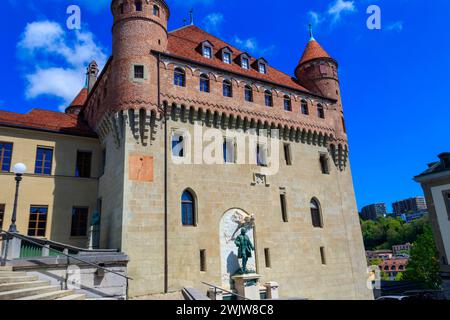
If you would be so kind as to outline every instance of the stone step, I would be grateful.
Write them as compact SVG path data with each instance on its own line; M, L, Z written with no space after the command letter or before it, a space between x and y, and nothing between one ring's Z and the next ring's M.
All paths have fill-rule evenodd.
M16 300L52 300L61 299L69 296L73 296L74 292L71 290L54 290L54 291L38 294L25 296L21 298L15 299Z
M25 297L37 295L52 292L58 291L60 290L60 286L54 285L52 286L47 286L31 288L15 290L14 291L0 292L0 300L11 300Z
M69 295L61 298L54 299L57 300L84 300L86 299L86 295L84 294L71 294L73 295Z
M34 281L38 280L38 276L36 275L33 275L29 276L18 276L4 277L0 277L0 284L10 283L14 283L25 282Z
M50 284L49 281L27 281L29 282L24 282L10 283L0 284L0 292L4 292L17 290L31 288L48 286Z
M26 272L22 272L6 271L0 271L0 277L4 277L17 276L25 276L27 275Z
M3 271L13 271L12 268L12 266L0 266L0 272Z

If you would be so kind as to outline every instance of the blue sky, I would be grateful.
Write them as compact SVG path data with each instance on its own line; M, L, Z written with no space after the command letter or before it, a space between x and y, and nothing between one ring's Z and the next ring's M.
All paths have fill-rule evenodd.
M315 37L330 54L338 60L344 107L350 142L350 154L358 207L375 202L386 202L389 208L392 201L423 194L420 187L411 178L425 169L427 163L435 160L438 153L450 150L449 129L450 110L447 96L450 86L449 71L450 43L450 1L442 0L427 1L417 0L285 0L281 1L261 0L250 0L243 2L239 0L168 0L172 15L169 24L169 30L182 26L190 8L194 8L195 24L256 56L264 56L270 64L291 75L307 43L307 24L313 21ZM95 59L102 65L111 52L111 19L108 0L4 0L0 23L2 31L0 109L24 113L33 108L62 109L83 86L85 67L89 60ZM66 8L74 3L81 7L82 27L79 32L66 29ZM370 30L366 27L367 7L372 4L380 5L382 16L382 30Z

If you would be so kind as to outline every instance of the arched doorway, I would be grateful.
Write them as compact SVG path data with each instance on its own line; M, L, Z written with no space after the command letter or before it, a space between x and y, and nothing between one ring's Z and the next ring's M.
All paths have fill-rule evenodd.
M254 226L254 216L241 209L233 208L225 212L220 222L220 237L221 259L221 264L222 286L225 289L229 289L231 284L231 277L239 270L240 266L237 255L238 255L238 251L234 241L239 234L242 227L247 227L247 234L253 243L255 243ZM249 260L247 266L249 270L256 270L255 254Z

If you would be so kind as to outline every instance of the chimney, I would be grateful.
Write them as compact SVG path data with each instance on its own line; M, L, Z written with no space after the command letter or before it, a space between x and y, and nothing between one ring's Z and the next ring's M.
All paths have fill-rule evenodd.
M438 156L441 162L441 163L445 169L450 169L450 153L448 152L444 152L446 153L442 153L439 155Z
M97 61L92 61L89 65L87 69L87 84L88 92L91 92L97 80L97 79L99 72L98 66L96 62Z

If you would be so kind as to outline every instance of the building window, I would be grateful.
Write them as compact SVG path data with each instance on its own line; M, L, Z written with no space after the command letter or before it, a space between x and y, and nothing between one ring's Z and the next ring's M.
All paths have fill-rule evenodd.
M291 103L291 99L288 95L284 96L284 110L287 111L292 111Z
M203 49L203 56L206 58L211 59L212 57L212 48L208 46L204 46Z
M301 111L303 115L309 115L308 104L306 100L302 100L301 105Z
M234 139L229 139L225 138L223 144L223 149L224 163L235 163L235 143Z
M172 155L175 157L184 157L185 151L184 153L185 149L184 137L182 134L178 133L174 133L172 137Z
M286 164L287 166L291 166L292 164L291 145L289 144L284 144L284 153Z
M247 85L246 87L245 85L245 101L249 102L253 102L253 91L252 87Z
M13 148L13 144L11 143L0 142L0 170L4 172L8 172L10 171L11 163L12 152Z
M205 272L207 271L206 262L206 250L202 249L201 251L200 249L200 270L201 272Z
M153 8L153 15L159 17L160 15L160 8L156 5L154 5Z
M317 113L318 117L324 119L325 117L324 109L322 105L320 103L317 107Z
M136 2L135 0L135 5L136 11L142 11L142 1L138 0Z
M174 73L174 85L182 87L185 87L186 81L186 77L185 72L183 69L179 68L175 68Z
M203 92L209 93L210 91L210 82L209 78L206 74L202 74L200 77L200 91Z
M344 117L341 117L342 124L343 132L346 133L346 126Z
M247 69L248 71L249 67L249 59L247 58L243 57L241 61L241 64L242 68Z
M325 174L329 174L329 170L328 157L326 154L321 154L319 159L322 173Z
M445 191L444 194L444 200L446 204L448 217L450 221L450 191Z
M75 237L80 236L87 236L88 214L88 208L80 207L74 207L72 210L71 234L71 236Z
M268 107L272 107L273 105L273 97L272 93L268 90L266 90L265 93L265 105Z
M182 197L182 213L181 211L182 217L182 225L185 226L194 226L196 225L195 212L195 203L194 198L191 192L187 190L183 192Z
M325 251L325 247L320 247L320 249L321 261L322 265L326 265L327 264Z
M265 260L265 264L266 268L271 268L271 261L270 250L269 248L265 248L264 250Z
M322 220L320 204L319 203L316 199L312 199L310 203L311 216L312 222L313 227L318 228L323 228L323 224Z
M30 208L30 212L28 230L28 236L40 237L44 237L46 233L46 227L48 211L48 206L31 206Z
M105 172L106 168L106 158L107 154L106 152L106 148L102 150L102 161L101 174L102 176Z
M232 85L231 81L227 80L226 79L223 83L223 95L226 97L232 97Z
M257 160L257 165L259 166L266 167L267 165L267 149L266 145L262 144L257 144L256 152Z
M3 224L5 209L5 204L0 204L0 230L3 229Z
M137 79L144 79L144 66L142 65L135 65L134 68L134 78Z
M280 193L280 200L282 216L283 222L287 223L288 221L287 203L286 200L286 194L282 193L281 195Z
M35 174L47 175L51 175L52 167L53 149L49 148L42 147L38 147L37 149L35 165Z
M89 178L91 175L91 164L92 154L93 153L89 152L78 151L77 153L76 168L75 176L78 177Z
M119 5L119 10L120 14L124 14L124 4L123 3Z
M223 52L223 62L229 64L231 64L231 53L227 52Z
M263 74L266 74L267 72L267 67L265 63L259 63L259 72Z

